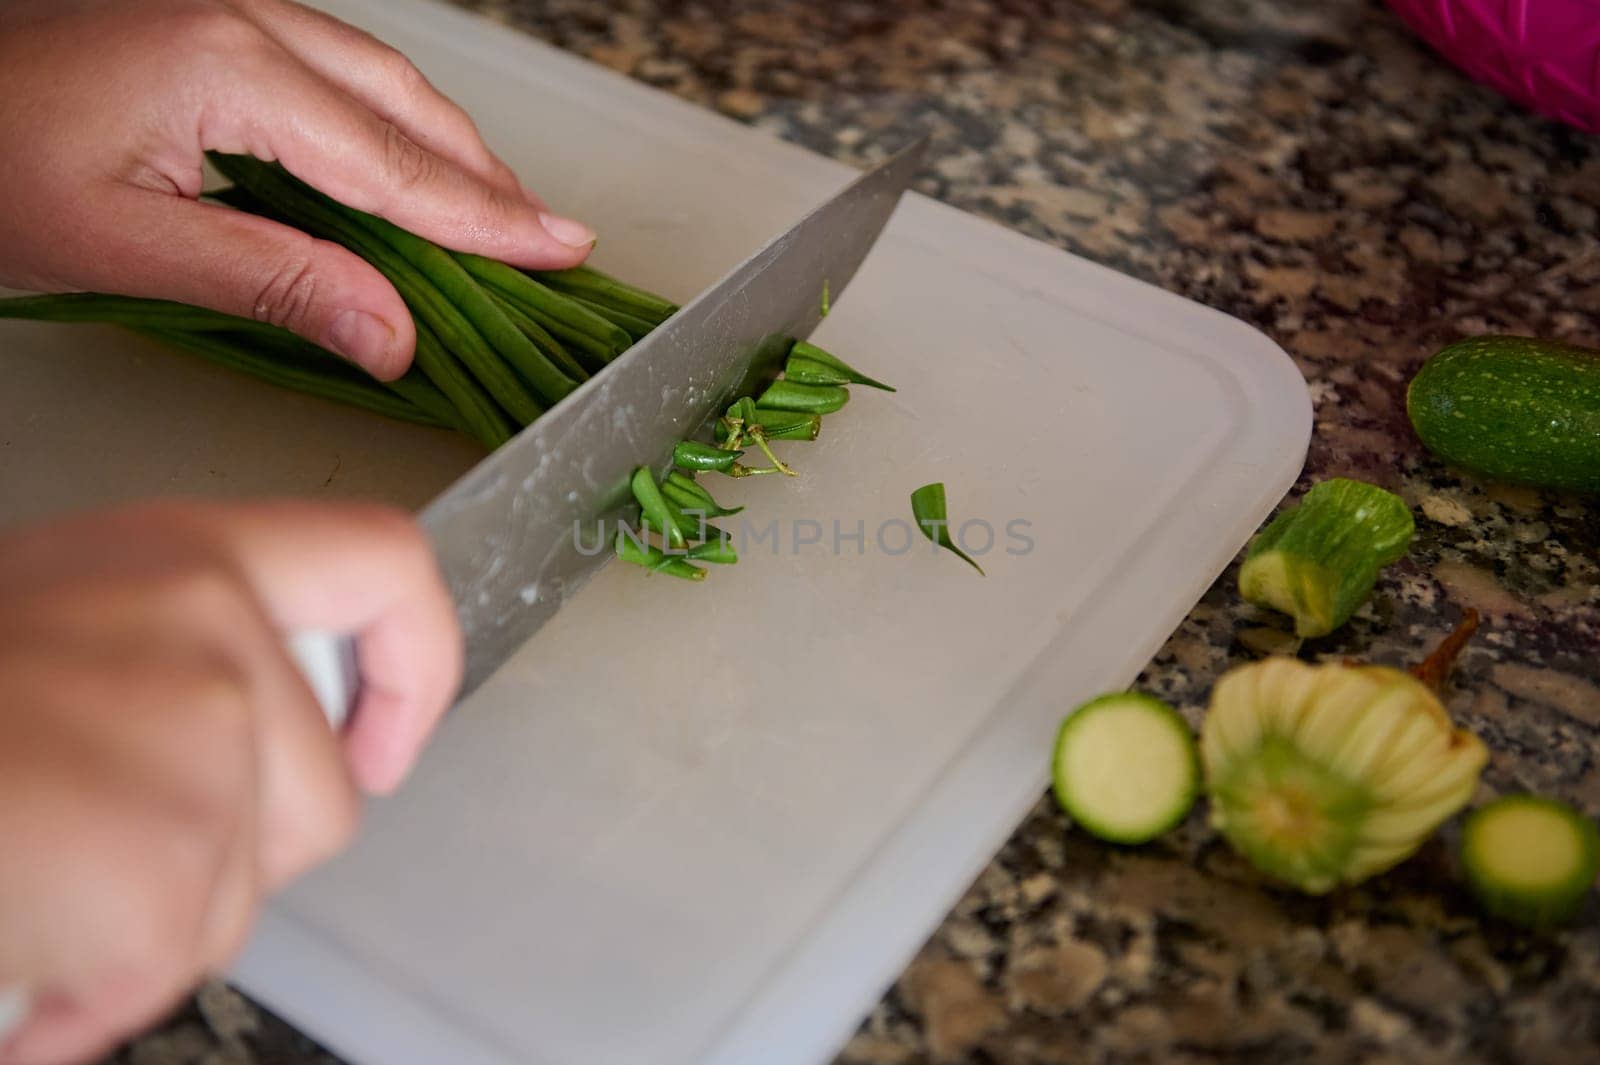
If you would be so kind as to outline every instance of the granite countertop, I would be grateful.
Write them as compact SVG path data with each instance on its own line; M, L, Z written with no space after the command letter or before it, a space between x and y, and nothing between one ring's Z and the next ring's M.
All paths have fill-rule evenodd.
M1287 348L1311 385L1317 425L1302 486L1336 474L1372 480L1402 494L1419 517L1416 544L1345 631L1303 647L1302 656L1411 662L1473 606L1485 616L1448 693L1451 712L1494 750L1479 797L1522 789L1561 796L1600 815L1600 513L1579 499L1486 483L1444 467L1420 449L1405 421L1403 387L1422 359L1452 338L1493 330L1600 343L1600 142L1523 112L1435 59L1376 0L1078 0L903 0L899 3L699 0L461 0L542 38L850 164L870 164L917 130L933 134L933 158L917 187L954 205L1245 319ZM1566 1061L1600 1057L1600 902L1563 933L1533 936L1482 920L1452 870L1450 829L1393 872L1324 899L1303 898L1264 885L1195 814L1181 830L1138 851L1107 848L1074 831L1044 797L845 1048L842 1063L1177 1061ZM1196 724L1212 683L1225 668L1287 645L1279 621L1240 604L1231 570L1210 590L1141 677L1139 687L1173 701ZM327 1062L334 1060L227 988L212 984L172 1023L121 1051L115 1060L140 1065Z

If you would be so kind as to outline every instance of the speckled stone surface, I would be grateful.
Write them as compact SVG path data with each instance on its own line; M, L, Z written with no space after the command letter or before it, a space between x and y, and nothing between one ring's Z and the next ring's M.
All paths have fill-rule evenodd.
M1484 483L1433 461L1409 434L1403 386L1425 355L1457 336L1500 330L1600 343L1600 142L1524 113L1435 60L1377 2L1250 0L905 0L901 2L481 0L466 5L651 83L853 164L868 164L921 130L935 141L920 190L1249 321L1290 351L1310 383L1318 417L1303 486L1331 475L1361 476L1397 491L1416 509L1418 541L1347 630L1298 650L1306 658L1358 656L1397 665L1417 658L1472 605L1486 617L1448 693L1451 711L1494 750L1479 798L1523 788L1558 795L1600 814L1600 512L1582 500ZM1600 901L1569 931L1537 937L1481 920L1452 867L1453 827L1392 873L1320 900L1268 887L1195 814L1179 832L1135 852L1089 841L1043 799L842 1052L849 1065L1178 1061L1559 1062L1600 1059ZM1239 603L1231 570L1212 588L1140 679L1140 687L1174 701L1194 724L1221 671L1289 644L1278 620ZM332 1059L224 987L211 986L171 1024L118 1053L128 1065L328 1062Z

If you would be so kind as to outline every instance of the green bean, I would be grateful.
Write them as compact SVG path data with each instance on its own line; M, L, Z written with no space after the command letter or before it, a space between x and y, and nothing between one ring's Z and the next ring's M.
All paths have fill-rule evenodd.
M911 505L914 518L918 526L929 540L952 552L972 566L981 576L985 572L978 563L959 548L949 534L949 522L947 516L945 486L941 481L919 487L911 495Z
M413 403L445 424L465 430L462 417L447 397L414 364L400 378L376 383ZM342 357L287 331L274 329L272 333L247 333L255 347L275 352L279 358L300 360L312 366L331 364L343 366L351 365ZM370 380L364 370L356 369L357 376Z
M634 471L630 484L634 496L646 520L662 531L669 545L681 549L685 543L685 534L673 515L671 506L663 496L649 468L641 466Z
M620 327L608 321L587 307L540 283L527 274L503 263L474 254L457 252L452 254L457 263L474 278L514 297L518 304L538 309L544 316L613 346L619 351L629 346L633 340Z
M583 330L574 328L552 317L537 306L525 300L517 292L501 288L479 278L479 283L504 303L513 306L552 335L592 373L599 371L625 349L618 347L610 341L599 340Z
M654 545L640 542L623 531L619 531L615 544L615 554L619 559L658 572L693 581L699 581L705 578L707 571L689 562L685 557L669 555Z
M493 450L510 439L519 428L483 389L473 375L463 367L427 325L413 313L416 338L415 365L445 396L456 410L463 429L487 448ZM208 195L230 207L314 232L327 232L307 223L307 210L315 213L315 202L297 201L300 210L285 211L240 184ZM336 229L343 222L336 216L328 215L321 220ZM221 167L236 157L211 156ZM349 235L358 242L363 235L352 229ZM382 257L387 250L375 245L373 250Z
M632 341L636 342L650 333L658 324L616 309L597 304L578 296L573 295L568 298L593 311L598 315L621 328L628 334Z
M690 547L686 557L692 560L725 565L735 564L738 560L736 551L729 540L723 537L718 537Z
M580 383L588 379L589 373L565 348L562 344L536 321L514 304L507 300L496 290L485 287L490 295L513 322L558 368L570 378Z
M717 526L710 524L705 515L694 512L687 513L668 499L668 505L674 519L685 532L685 541L689 544L704 541L729 538L729 534ZM645 532L664 536L664 529L647 519L641 518L641 529Z
M466 373L434 333L419 320L415 323L416 339L416 364L439 388L455 407L465 430L491 451L509 441L521 427L478 384L470 374Z
M860 384L890 392L897 390L893 387L862 374L831 353L806 341L796 341L792 346L787 358L784 372L786 378L803 384L822 385Z
M578 383L563 373L513 321L460 264L460 257L381 218L335 204L333 205L388 245L428 280L510 367L528 383L547 406L558 402L576 388Z
M790 440L813 441L819 436L822 420L820 414L811 414L784 411L760 410L755 424L768 440Z
M73 323L95 322L127 326L200 332L230 331L235 332L286 333L281 328L267 323L177 302L95 293L68 293L64 294L27 296L0 300L0 318L8 318Z
M423 425L454 427L407 400L385 389L370 379L336 370L335 364L314 368L278 358L262 356L243 343L223 333L188 333L176 330L134 326L133 331L150 338L180 348L233 370L245 373L279 386L366 409L390 417Z
M740 513L745 507L726 508L720 505L708 490L689 477L677 471L671 471L661 486L662 492L668 499L684 509L698 509L710 517L730 516Z
M584 265L566 270L533 272L533 276L552 289L621 311L641 319L660 323L677 311L677 305L663 298L625 283L590 266Z
M544 409L461 311L406 258L351 217L349 211L281 170L248 157L207 153L219 171L249 191L282 219L308 232L342 244L363 257L390 280L420 323L425 323L520 427L534 421ZM424 369L444 389L444 385L425 364Z
M684 469L726 472L744 452L735 450L729 450L694 441L681 441L674 447L673 464Z
M841 387L804 384L783 379L773 382L757 400L757 406L764 409L821 414L831 413L843 407L849 399L848 391Z
M821 415L796 412L768 410L757 410L755 418L741 430L741 436L750 437L753 432L758 432L769 440L794 440L813 441L819 436L821 425ZM725 418L714 427L719 439L732 439L727 435L729 430Z

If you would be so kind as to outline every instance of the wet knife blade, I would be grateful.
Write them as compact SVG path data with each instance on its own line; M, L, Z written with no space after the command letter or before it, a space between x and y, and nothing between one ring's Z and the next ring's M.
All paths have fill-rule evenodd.
M821 320L824 283L834 298L842 293L879 236L922 162L927 143L921 139L860 176L710 287L522 432L473 468L423 510L421 517L458 610L467 648L465 673L458 699L467 697L522 645L611 557L610 543L596 543L595 520L630 512L629 476L640 464L664 471L676 442L690 436L780 359L790 340L807 338ZM341 723L358 684L353 650L343 637L298 633L291 646L335 726Z

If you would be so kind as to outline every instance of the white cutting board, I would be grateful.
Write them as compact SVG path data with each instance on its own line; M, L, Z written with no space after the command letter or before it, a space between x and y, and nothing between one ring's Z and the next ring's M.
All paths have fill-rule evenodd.
M1240 322L915 195L908 200L816 339L901 389L891 396L860 388L815 444L785 447L805 477L717 483L717 492L761 521L822 523L822 547L761 547L697 587L613 564L448 721L401 796L372 806L356 846L274 903L236 974L245 987L342 1054L372 1065L816 1062L832 1053L1042 791L1054 726L1081 698L1129 683L1289 486L1301 465L1312 419L1303 380L1279 348ZM341 0L325 6L399 46L469 109L519 174L563 210L599 226L599 264L680 299L691 295L847 180L850 171L457 11L417 0ZM0 520L152 493L367 495L418 506L473 460L471 448L441 432L404 427L248 382L98 328L0 324ZM981 579L957 559L924 548L892 556L873 543L880 522L908 518L911 489L942 478L956 519L986 518L1002 535ZM833 520L869 530L864 553L831 551ZM1032 552L1006 555L1005 523L1028 521Z

